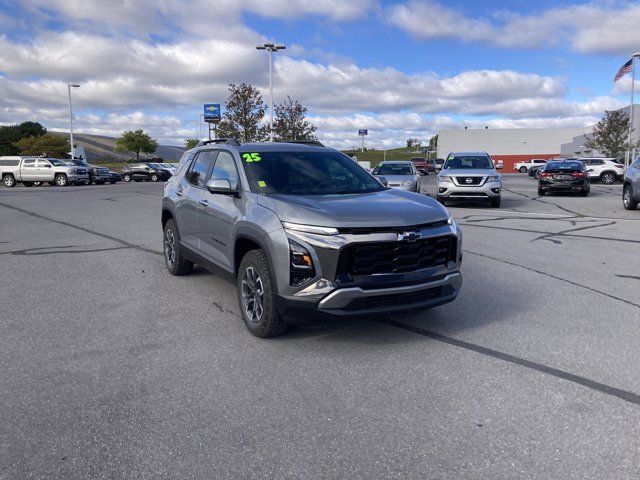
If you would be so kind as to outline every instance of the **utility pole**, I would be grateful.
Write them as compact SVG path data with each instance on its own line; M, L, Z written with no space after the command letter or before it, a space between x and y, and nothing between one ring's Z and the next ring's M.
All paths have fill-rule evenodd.
M270 102L269 106L270 118L270 133L269 138L272 143L274 139L273 126L273 108L274 103L273 96L273 52L286 49L286 46L283 44L275 44L270 42L266 42L262 45L255 46L257 50L266 50L269 54L269 82Z

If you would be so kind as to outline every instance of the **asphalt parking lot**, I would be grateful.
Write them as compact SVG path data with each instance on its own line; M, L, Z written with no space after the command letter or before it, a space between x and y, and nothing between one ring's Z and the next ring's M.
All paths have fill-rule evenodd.
M277 339L261 340L250 335L240 319L234 286L225 276L198 269L188 277L169 276L161 253L160 184L142 183L60 188L56 187L0 189L0 250L3 311L0 329L0 478L235 478L640 479L640 212L622 209L620 185L593 184L591 196L537 196L536 182L525 175L506 175L501 209L480 205L450 207L464 233L463 292L454 303L413 315L295 328ZM434 176L423 177L422 192L435 194Z

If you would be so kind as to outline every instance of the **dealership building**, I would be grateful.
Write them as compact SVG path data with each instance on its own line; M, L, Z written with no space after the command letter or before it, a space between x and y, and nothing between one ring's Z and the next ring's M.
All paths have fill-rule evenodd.
M535 128L491 129L493 128L443 130L438 132L438 158L445 158L450 152L461 151L487 151L494 160L503 160L505 172L513 171L513 165L517 162L527 161L533 158L549 159L556 157L591 156L603 156L600 152L588 149L585 145L588 137L592 132L593 126L576 128ZM634 109L634 140L638 141L640 137L640 105L635 104ZM620 110L629 112L628 106Z

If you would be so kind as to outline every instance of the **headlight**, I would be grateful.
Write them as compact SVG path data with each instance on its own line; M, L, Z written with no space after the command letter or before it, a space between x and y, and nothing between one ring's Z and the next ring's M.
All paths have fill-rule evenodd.
M452 216L449 216L448 220L447 218L447 223L448 225L452 225L454 224L454 220Z
M282 222L283 227L287 230L298 232L308 233L322 235L335 235L339 233L338 229L333 227L327 227L317 226L298 224L287 222Z
M439 182L448 183L452 183L453 181L452 177L448 176L438 176L438 180Z
M406 181L404 181L400 184L403 186L405 186L412 185L414 182L410 180Z
M309 280L315 277L315 270L310 253L306 248L293 240L289 239L290 259L290 285L295 286L300 285Z
M500 182L501 180L501 176L499 175L495 176L491 176L487 177L487 182Z

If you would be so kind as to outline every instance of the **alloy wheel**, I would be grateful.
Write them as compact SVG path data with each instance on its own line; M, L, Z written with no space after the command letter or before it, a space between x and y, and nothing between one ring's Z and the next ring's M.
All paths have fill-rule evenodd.
M167 263L171 268L175 265L176 259L175 237L173 232L170 228L165 231L164 248L164 252Z
M242 283L242 300L244 312L248 320L252 323L259 323L262 319L264 312L263 302L264 298L264 289L262 281L257 271L253 266L249 266L245 271Z

